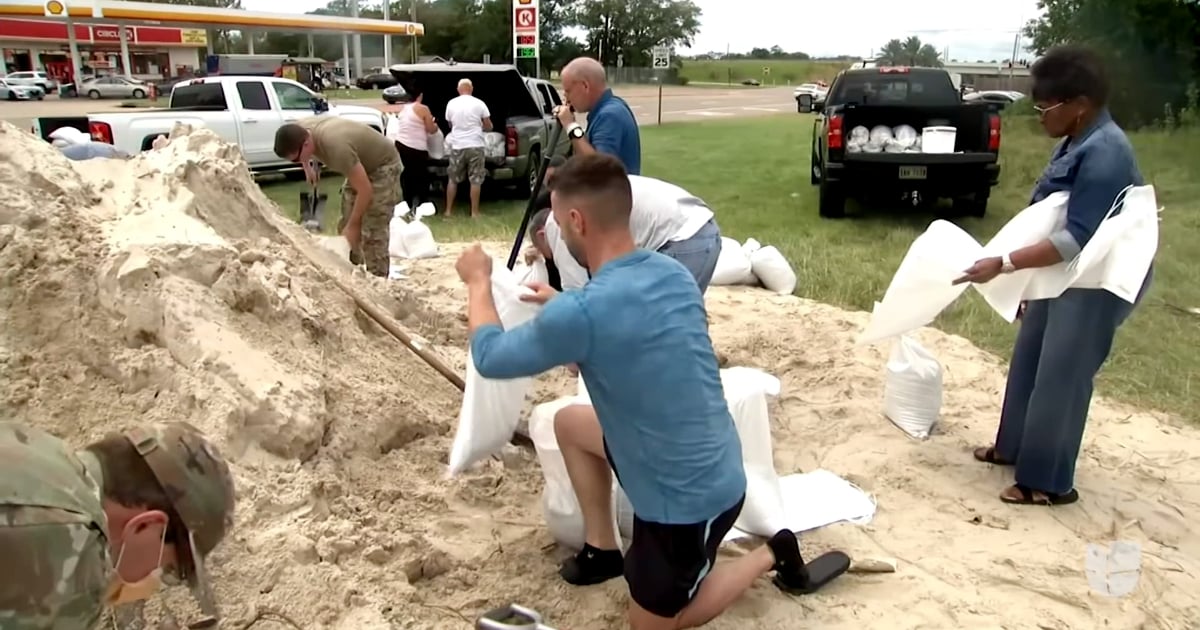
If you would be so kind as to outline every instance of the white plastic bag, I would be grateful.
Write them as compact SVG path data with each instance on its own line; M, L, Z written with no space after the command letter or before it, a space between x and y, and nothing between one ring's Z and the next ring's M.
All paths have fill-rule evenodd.
M447 151L445 144L445 136L441 129L437 129L433 134L429 134L428 141L427 150L430 158L436 160L445 159Z
M710 284L716 286L753 284L756 280L749 257L741 245L736 240L726 237L722 237L722 248L718 258Z
M408 256L404 240L404 232L407 226L407 222L404 217L410 212L408 204L403 201L394 206L393 216L389 222L389 244L388 248L389 258L389 266L388 279L395 280L403 278L401 261Z
M456 432L449 460L449 477L458 474L473 464L500 451L511 438L519 423L527 392L532 383L531 377L502 380L484 378L477 372L473 357L468 349L467 359L466 384ZM540 310L541 306L519 300L520 295L530 293L529 289L521 286L511 272L502 262L494 261L491 282L493 299L502 324L506 330L520 325L533 318Z
M484 153L486 159L504 158L506 149L506 139L504 134L497 132L487 132L484 137L485 141Z
M756 250L749 257L754 275L761 281L764 287L779 294L790 295L795 291L797 278L795 273L784 256L773 246L766 246Z
M895 344L886 367L886 375L884 391L884 411L889 420L908 435L917 439L926 439L938 421L943 393L942 366L934 356L916 341L907 336L901 336Z
M426 202L417 207L411 220L403 227L402 236L406 258L414 259L438 257L438 247L429 227L421 221L422 217L432 216L437 211L432 203Z
M976 261L981 248L971 236L948 221L937 220L913 242L896 272L882 300L876 304L868 325L859 337L858 344L871 343L909 332L928 324L968 288L968 284L953 285L952 282Z
M744 469L747 481L746 497L741 514L735 525L739 530L762 536L771 536L787 525L778 476L774 467L768 402L768 397L779 396L780 382L774 376L752 368L736 367L721 370L721 378L725 396L741 442ZM560 544L573 549L581 548L584 535L582 517L553 433L552 416L568 404L590 404L586 388L580 376L577 395L537 406L529 421L530 438L534 441L546 480L546 489L543 496L543 510L550 533ZM632 507L627 497L619 489L613 492L613 512L619 533L628 538L632 535Z

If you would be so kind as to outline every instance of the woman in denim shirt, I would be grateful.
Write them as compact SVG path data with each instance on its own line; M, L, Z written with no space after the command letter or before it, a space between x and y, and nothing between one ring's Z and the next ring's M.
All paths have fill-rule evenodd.
M1096 375L1109 354L1116 331L1135 307L1103 289L1069 289L1057 298L1031 301L1024 305L1009 371L999 428L994 446L974 450L974 458L985 463L1015 466L1015 484L1001 492L1000 499L1006 503L1060 505L1077 501L1074 475ZM1112 119L1105 106L1110 84L1098 55L1084 47L1066 46L1051 50L1032 66L1032 94L1042 125L1051 137L1062 138L1034 189L1032 203L1060 190L1070 192L1065 227L1041 242L998 257L979 260L957 282L984 283L1017 269L1045 267L1074 259L1085 246L1124 188L1144 184L1129 140ZM1153 274L1148 273L1136 301L1140 302Z

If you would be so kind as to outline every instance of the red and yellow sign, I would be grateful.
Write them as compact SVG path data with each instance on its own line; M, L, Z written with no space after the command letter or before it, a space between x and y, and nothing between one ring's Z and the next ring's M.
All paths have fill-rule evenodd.
M44 14L48 17L61 17L65 16L67 10L65 4L59 0L48 0L44 6Z
M187 29L164 27L136 26L124 26L126 42L133 45L154 46L204 47L207 43L206 32L202 29ZM67 24L63 21L49 21L0 18L0 41L41 41L61 43L68 42ZM120 30L116 24L77 24L72 24L78 43L107 47L120 45Z

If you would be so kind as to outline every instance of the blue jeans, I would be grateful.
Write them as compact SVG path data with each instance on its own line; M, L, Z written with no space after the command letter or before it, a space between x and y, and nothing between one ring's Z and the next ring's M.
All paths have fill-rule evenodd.
M685 266L693 275L702 294L705 292L713 276L721 248L721 235L715 219L710 219L696 234L684 240L669 242L660 248L658 252L675 259Z
M1054 299L1029 301L1022 317L1010 365L1000 423L995 445L997 459L1015 464L1015 483L1042 492L1064 494L1074 489L1074 474L1093 391L1094 378L1109 354L1117 330L1136 306L1102 289L1071 289ZM1143 284L1136 301L1140 303L1151 282L1152 271Z

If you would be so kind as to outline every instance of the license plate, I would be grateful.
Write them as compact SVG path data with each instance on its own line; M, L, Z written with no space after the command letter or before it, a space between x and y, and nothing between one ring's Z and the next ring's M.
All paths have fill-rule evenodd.
M914 180L922 180L927 178L927 168L924 166L899 166L899 179Z

